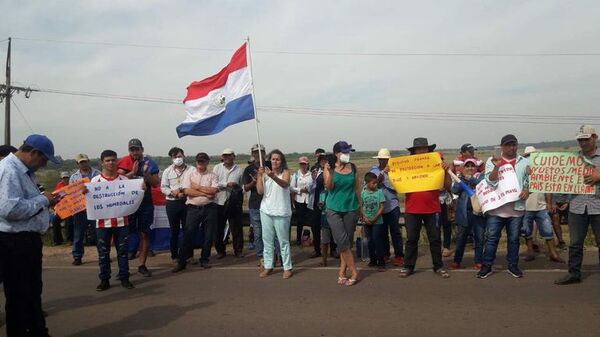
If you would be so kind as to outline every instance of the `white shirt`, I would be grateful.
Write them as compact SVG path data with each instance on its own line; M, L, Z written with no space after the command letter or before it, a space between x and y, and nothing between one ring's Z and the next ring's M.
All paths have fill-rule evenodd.
M175 200L177 199L170 194L174 190L182 188L183 181L184 175L194 168L192 166L186 165L184 170L180 171L176 169L174 164L173 164L163 171L161 182L161 192L165 195L167 200Z
M294 198L297 203L308 203L309 199L309 192L299 192L304 188L309 189L312 183L312 176L310 171L308 171L304 174L302 174L301 170L299 170L293 174L290 180L290 191L294 193L295 197Z
M242 185L242 179L243 171L237 164L233 164L233 165L230 169L226 168L224 164L220 163L213 168L213 173L217 175L218 179L218 187L219 191L216 196L216 200L217 204L222 206L230 198L231 193L234 189L227 187L227 184L233 182L239 186L235 189L240 189Z
M260 207L260 211L270 216L291 217L292 214L289 187L283 188L267 175L265 174L263 178L264 184L264 192ZM276 176L280 179L283 179L283 173Z

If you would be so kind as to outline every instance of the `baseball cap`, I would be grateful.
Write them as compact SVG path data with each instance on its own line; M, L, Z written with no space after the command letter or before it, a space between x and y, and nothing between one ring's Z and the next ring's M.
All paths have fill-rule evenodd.
M32 134L25 139L24 144L30 146L39 151L43 153L46 158L55 164L59 163L58 159L54 157L54 147L52 142L50 139L43 135L36 134Z
M463 161L463 166L465 166L469 163L471 163L476 166L479 166L480 164L481 163L477 160L473 158L469 158Z
M508 134L502 137L500 145L505 145L505 144L513 142L518 143L518 142L517 138L513 135L512 134Z
M66 178L70 177L70 175L68 171L62 171L60 174L60 178Z
M141 148L143 147L142 143L139 139L135 138L134 138L130 140L129 139L128 146L129 149L134 148Z
M83 161L89 161L89 157L85 154L79 153L81 154L77 154L75 158L76 162L79 163Z
M342 153L347 154L356 150L354 149L353 149L351 144L349 144L345 141L339 141L333 145L333 152L336 153Z
M201 152L196 155L195 159L197 162L200 161L210 161L210 158L207 153Z
M460 149L460 152L476 151L477 150L472 144L468 143L464 144L463 144Z
M576 135L576 139L587 139L591 137L595 134L597 135L596 131L592 126L588 125L581 125L578 129Z
M251 148L251 152L258 151L260 149L261 151L265 151L265 149L264 145L260 144L260 145L258 144L254 144Z
M299 163L302 164L307 164L309 163L309 159L305 156L301 156L300 158L299 156Z
M222 155L235 155L234 151L230 148L227 148L223 150Z

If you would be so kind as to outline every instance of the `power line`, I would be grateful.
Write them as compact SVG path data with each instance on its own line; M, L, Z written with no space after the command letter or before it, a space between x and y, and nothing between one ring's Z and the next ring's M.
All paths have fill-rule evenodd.
M11 98L12 102L16 108L21 117L31 132L31 133L35 133L33 129L28 121L25 117L23 113L22 112L19 107L14 100L14 99Z
M253 50L253 53L264 54L297 55L322 56L376 56L389 57L412 56L455 57L593 57L600 56L599 52L540 52L528 53L522 52L508 53L492 52L488 53L482 52L347 52L325 51L301 51L279 50ZM190 47L180 46L173 46L153 44L142 44L96 41L70 40L20 37L13 37L14 40L38 42L88 45L97 45L119 47L148 48L161 49L192 50L216 52L230 52L234 49L222 48Z

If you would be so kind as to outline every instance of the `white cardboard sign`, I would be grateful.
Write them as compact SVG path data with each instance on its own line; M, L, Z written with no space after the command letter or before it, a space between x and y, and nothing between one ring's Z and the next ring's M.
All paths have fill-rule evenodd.
M505 164L499 168L498 175L498 184L496 188L489 185L486 180L482 180L476 187L476 194L483 213L496 209L507 203L519 200L519 195L522 191L515 171L511 164Z
M139 207L142 201L145 192L142 189L143 179L133 179L131 180L118 180L87 183L86 186L88 190L86 197L87 215L89 220L106 219L121 217L127 216L134 213Z

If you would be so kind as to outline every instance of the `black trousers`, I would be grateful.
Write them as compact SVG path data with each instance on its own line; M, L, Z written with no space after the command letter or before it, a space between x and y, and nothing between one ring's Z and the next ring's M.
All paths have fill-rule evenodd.
M61 225L62 219L57 215L55 215L52 219L51 228L52 226L52 236L53 244L55 245L59 245L63 244L64 240L63 238Z
M425 227L430 248L433 264L433 268L436 270L444 266L443 264L441 252L441 233L436 221L435 214L409 214L405 214L407 237L405 252L405 259L404 266L410 269L414 269L418 254L418 243L422 226Z
M313 210L307 210L310 212L311 220L311 229L313 236L313 245L315 253L321 254L321 215L322 217L321 210L317 208Z
M42 243L40 234L33 232L9 233L0 232L0 274L4 282L4 290L6 301L6 331L8 337L19 336L48 336L45 319L42 312L41 300L42 288Z
M230 207L227 205L217 205L218 221L217 230L215 240L215 248L217 252L222 254L226 252L226 247L224 241L226 222L229 221L229 229L231 233L234 251L235 255L241 254L243 250L243 212L241 207Z
M311 215L310 211L307 207L307 203L299 203L294 200L295 213L296 227L296 241L299 245L301 242L303 227L306 225L311 225L311 220L309 216Z
M179 247L179 237L180 229L185 228L186 221L187 207L185 203L186 202L185 198L180 200L167 200L166 207L167 218L168 218L170 229L170 245L171 259L178 259L180 254Z
M194 247L194 241L199 225L202 224L203 236L203 242L201 256L201 262L208 262L210 256L217 225L217 206L214 202L203 206L187 205L186 223L184 230L184 235L181 250L179 257L179 265L186 265L186 260L192 256Z

